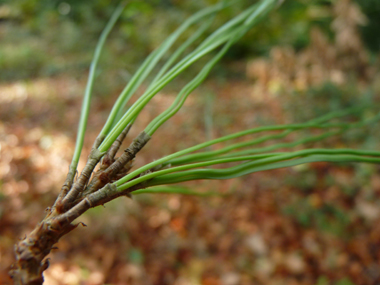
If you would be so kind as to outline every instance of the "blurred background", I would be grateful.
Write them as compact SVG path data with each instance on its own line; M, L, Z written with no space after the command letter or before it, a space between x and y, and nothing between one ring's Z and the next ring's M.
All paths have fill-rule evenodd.
M243 284L305 284L325 285L380 284L380 167L376 165L315 163L310 165L253 174L239 179L220 181L201 181L183 184L193 190L220 192L218 196L204 197L173 195L141 195L132 200L123 198L89 211L80 219L88 227L79 227L61 240L50 255L51 265L45 273L46 284L178 284L232 285ZM288 0L235 45L213 71L208 80L190 96L182 110L161 128L135 162L140 165L194 144L244 129L262 125L301 122L329 112L367 102L377 106L380 98L380 2L376 0ZM6 272L13 261L13 244L32 229L43 217L45 208L52 205L64 180L73 152L81 102L89 67L98 37L119 1L2 0L0 7L0 284L11 284ZM147 1L130 1L106 44L99 65L81 167L116 98L144 58L153 50L192 13L217 2L213 0L151 0ZM176 93L202 66L200 62L158 94L146 108L131 131L131 139L171 103ZM346 147L379 150L379 127L375 125L303 147ZM252 1L244 0L236 3L219 14L209 32L243 10ZM377 111L367 110L359 118L370 118ZM181 40L195 31L190 29Z

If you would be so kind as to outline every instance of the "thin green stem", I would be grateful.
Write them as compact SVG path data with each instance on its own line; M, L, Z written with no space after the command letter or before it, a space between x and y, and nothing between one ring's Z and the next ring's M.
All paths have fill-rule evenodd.
M246 14L242 20L246 21L235 29L225 32L211 40L209 40L210 37L203 42L208 44L201 44L199 48L194 51L178 63L164 76L137 100L134 105L130 108L116 125L107 136L98 149L102 151L106 151L133 117L136 117L150 100L171 81L195 62L218 47L225 42L230 42L226 45L232 44L245 34L256 22L264 13L268 12L276 1L272 0L268 0L252 6L257 7L258 12L251 11L251 14Z
M150 84L147 90L151 89L154 85L165 73L188 47L196 41L205 31L211 24L214 18L215 17L210 17L206 22L199 27L197 31L193 34L176 50L162 67Z
M217 54L211 59L194 79L182 89L171 106L164 112L153 120L148 126L145 131L151 135L165 122L175 114L176 114L183 105L186 99L192 91L198 87L206 78L212 69L216 64L225 54L232 45L250 28L254 21L266 7L265 3L271 3L270 2L263 2L252 15L248 19L245 23L245 25L234 31L231 38Z
M322 129L326 126L319 124L308 123L306 124L293 124L276 126L272 126L260 127L240 132L222 137L209 141L205 142L183 150L177 152L157 160L146 165L132 172L119 180L115 182L118 186L126 182L140 174L158 165L162 164L166 164L167 162L184 155L201 149L212 145L237 138L245 135L257 133L265 131L285 130L292 129L317 128ZM332 124L328 127L341 127L343 124Z
M321 129L338 128L341 130L325 133L318 136L308 137L293 142L276 144L271 146L240 151L234 152L227 156L246 155L262 152L271 151L276 149L293 147L302 144L318 141L340 133L344 130L355 128L358 128L377 120L380 116L378 116L368 121L348 124L349 123L325 123L321 125L325 121L355 113L356 112L363 108L363 106L355 107L344 111L333 112L322 117L312 120L309 122L304 124L303 128L300 124L297 128L293 128L289 125L289 129L285 129L285 131L279 134L264 136L254 140L250 140L245 142L233 144L217 150L204 152L183 156L173 160L168 161L163 165L177 165L206 160L229 152L236 149L255 145L269 140L282 138L297 130L308 129L312 123L316 123L321 124L317 128Z
M203 192L193 191L184 187L172 186L157 186L147 189L142 189L136 190L132 192L133 195L148 194L176 194L189 195L193 195L205 197L214 196L219 196L223 195L223 194L213 191Z
M197 22L203 18L213 14L225 7L223 3L218 4L207 8L200 11L189 18L172 34L161 44L161 46L148 56L144 62L136 72L130 81L119 96L113 107L105 125L102 130L100 134L106 135L110 132L111 128L118 113L122 110L129 100L133 94L157 64L162 57L169 49L182 33L191 25ZM105 151L108 148L104 148Z
M308 149L299 151L276 155L275 153L271 157L261 158L262 155L257 155L217 159L209 161L202 162L179 166L161 170L141 176L126 183L121 185L116 184L117 188L121 191L125 190L135 185L151 179L158 176L176 172L219 164L242 161L251 161L243 167L250 166L248 168L277 162L310 155L330 154L335 156L345 154L360 156L380 156L380 151L370 151L347 149ZM220 169L206 169L217 174ZM380 158L376 158L374 161L380 163ZM224 176L223 172L221 172L220 176Z
M218 179L230 179L246 175L252 173L275 169L295 166L301 164L317 162L354 162L371 163L380 164L380 158L366 157L354 155L330 155L313 155L301 158L284 161L262 165L256 165L252 162L244 163L234 167L223 169L195 169L176 173L172 173L156 177L149 181L145 185L146 187L169 184L184 182L192 180L209 179L217 180Z
M149 90L144 93L128 110L110 132L100 146L98 150L106 151L117 137L119 134L132 119L137 116L149 101L161 90L176 77L185 70L191 65L205 55L215 49L229 38L230 35L228 35L216 42L209 46L205 49L195 54L193 53L188 56L180 62L174 67L163 77Z
M120 16L125 6L125 2L121 2L117 9L113 13L111 18L107 24L100 37L96 47L93 59L90 66L89 75L85 91L81 112L75 149L73 157L71 164L70 169L76 169L78 164L81 152L83 147L84 137L86 129L88 118L93 87L95 79L96 70L103 47L106 40L108 36L115 24L117 20Z
M170 118L178 112L178 111L183 105L188 96L204 81L212 69L216 64L224 55L235 41L230 40L217 54L213 59L209 61L196 77L189 83L180 91L172 105L166 110L152 121L147 127L145 131L151 135L164 123Z

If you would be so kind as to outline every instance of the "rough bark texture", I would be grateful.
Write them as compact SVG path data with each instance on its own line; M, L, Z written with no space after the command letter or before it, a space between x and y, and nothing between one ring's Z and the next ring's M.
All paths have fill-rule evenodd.
M48 260L44 260L47 255L48 255L56 242L64 235L74 229L78 225L73 225L69 223L59 225L51 219L45 218L33 231L15 246L16 261L10 274L14 281L14 284L26 284L35 285L43 283L43 271L46 270L49 264ZM51 225L54 224L55 228Z
M49 263L46 257L60 238L74 229L79 225L71 223L90 208L102 205L120 196L130 196L130 192L143 188L144 185L139 184L129 189L120 192L112 182L117 177L125 175L131 167L134 157L145 145L149 141L150 136L144 132L140 133L137 137L118 159L114 160L115 155L126 135L130 127L129 125L115 143L106 155L108 162L102 164L99 171L95 174L90 182L88 187L86 186L96 166L104 154L100 153L97 149L99 142L95 142L87 163L78 180L74 183L75 170L71 168L55 204L52 208L48 208L48 212L44 219L38 224L32 232L15 245L15 249L16 261L12 267L10 274L14 281L14 284L21 285L36 285L43 284L43 273L48 267Z

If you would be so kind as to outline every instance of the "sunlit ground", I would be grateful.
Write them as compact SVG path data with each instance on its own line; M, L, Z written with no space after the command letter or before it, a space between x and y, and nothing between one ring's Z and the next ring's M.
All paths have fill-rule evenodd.
M367 165L345 167L319 163L308 166L267 172L220 182L204 181L184 184L194 190L219 192L227 196L197 197L174 195L138 195L133 201L125 198L91 210L80 219L87 227L80 227L61 240L51 256L51 265L45 275L47 284L174 284L291 284L327 284L327 280L343 280L341 284L365 284L377 277L379 252L378 241L380 237L378 198L380 191L379 167ZM12 246L17 239L32 229L43 216L44 209L53 202L67 171L74 145L74 138L84 81L74 81L67 76L1 84L1 160L0 164L1 186L1 252L2 280L7 280L6 272L13 260ZM291 120L291 116L282 108L276 95L257 95L254 91L257 86L246 80L227 83L220 86L210 83L191 97L182 111L163 127L143 151L135 164L143 164L179 149L205 140L207 136L215 137L257 125L261 122L274 123ZM173 95L162 93L155 98L131 132L131 139L156 115L170 104ZM86 153L102 124L111 102L105 104L104 99L95 99L89 125ZM205 112L205 95L200 91L211 93L215 104L209 112ZM204 115L212 113L212 128L210 134L204 123Z
M138 284L215 285L261 284L320 285L329 284L350 285L375 284L380 278L380 167L375 165L341 165L325 163L314 164L253 174L242 178L222 181L201 181L183 184L194 191L219 193L208 197L176 195L139 195L132 199L122 198L89 211L78 220L88 226L80 226L62 239L50 256L50 267L45 273L46 285L101 284ZM379 103L380 79L378 60L370 60L357 34L355 26L361 18L341 14L335 25L336 41L332 43L317 30L312 30L310 47L298 52L289 47L273 47L268 57L230 64L231 73L239 74L239 79L219 78L211 80L192 94L181 111L162 127L136 159L136 167L197 143L241 130L263 125L302 122L330 111L360 103L369 89L374 104ZM75 79L66 73L52 77L43 77L0 84L0 284L11 284L7 274L13 259L13 244L31 230L44 217L44 210L54 202L67 172L74 146L80 107L85 84L85 75ZM97 96L92 103L85 146L79 168L83 167L90 147L105 121L114 101L124 86L113 86L106 96ZM351 134L303 147L344 147L378 149L377 125ZM145 109L132 129L125 146L156 116L168 107L174 98L175 92L162 90ZM371 117L377 111L369 110L364 116ZM285 142L297 138L292 134Z

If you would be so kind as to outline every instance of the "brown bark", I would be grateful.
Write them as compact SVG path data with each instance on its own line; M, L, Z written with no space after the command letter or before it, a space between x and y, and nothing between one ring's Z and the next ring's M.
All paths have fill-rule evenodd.
M38 224L32 232L15 245L15 249L16 261L12 267L10 274L14 281L14 284L21 285L36 285L43 284L43 273L47 268L49 263L46 257L60 238L74 229L79 225L71 223L90 208L102 205L120 196L130 196L130 192L145 187L141 184L136 185L129 189L119 191L113 183L114 178L127 173L135 156L145 145L151 137L143 131L131 144L118 159L115 160L111 165L101 168L93 178L87 188L86 185L100 159L104 154L99 152L96 147L100 144L96 142L85 167L77 181L73 183L75 172L77 172L71 168L55 204L49 209L47 214L43 220ZM107 154L107 159L113 161L116 153L129 129L127 126L128 130L124 131Z

